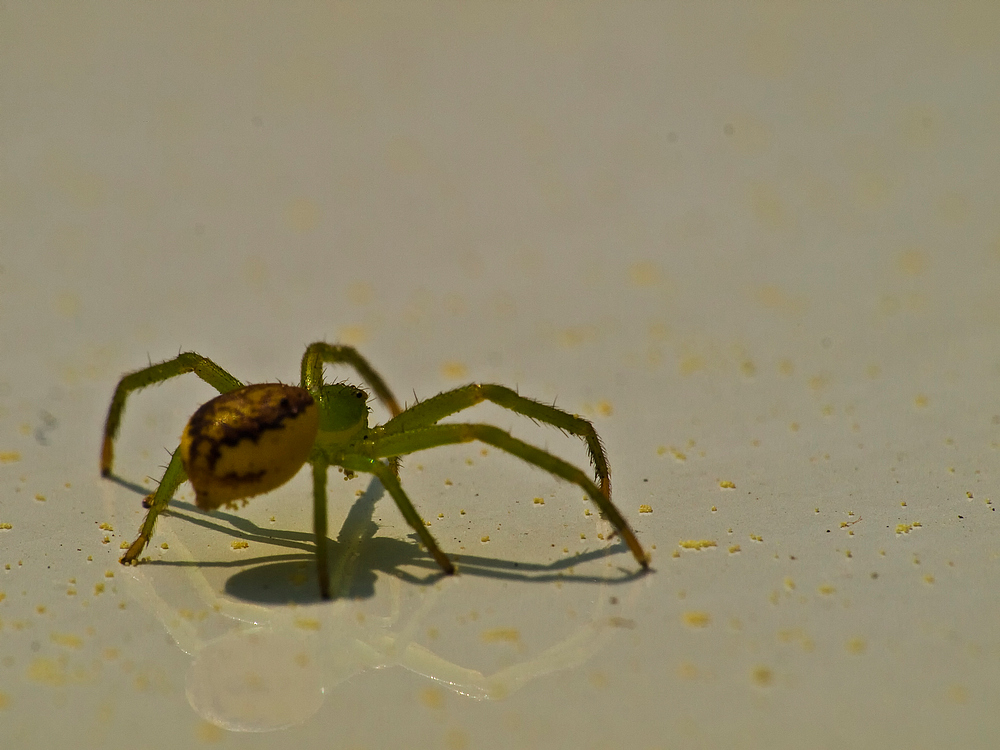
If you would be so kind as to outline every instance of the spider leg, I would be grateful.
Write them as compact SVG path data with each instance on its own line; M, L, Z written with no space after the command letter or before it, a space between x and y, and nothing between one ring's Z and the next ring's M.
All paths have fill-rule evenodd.
M351 455L338 460L338 464L349 470L374 474L393 498L406 520L415 531L429 553L448 575L455 573L454 566L447 556L441 551L433 537L427 529L422 519L403 489L392 467L377 460L358 455Z
M316 548L317 570L320 592L323 599L330 599L330 580L327 553L327 478L328 464L323 460L319 459L312 462L313 478L314 510L314 533Z
M151 538L158 515L167 508L169 502L177 488L187 477L181 460L180 451L176 450L173 454L158 487L149 497L149 508L137 537L119 561L123 564L130 564L136 561Z
M117 386L107 416L102 444L101 467L102 476L107 476L111 473L113 464L113 443L119 431L121 419L127 397L131 392L192 371L222 394L242 387L242 383L212 361L194 352L185 352L170 360L150 366L123 376Z
M394 417L401 412L398 402L382 378L362 355L354 347L346 345L334 345L323 342L315 342L307 347L301 363L301 386L315 395L318 390L323 384L323 366L326 362L349 365L354 368L364 381L368 384Z
M551 425L580 438L586 442L602 494L609 500L611 493L610 470L605 450L591 422L557 408L520 395L515 391L504 386L492 384L470 384L441 394L414 405L382 426L381 431L387 435L404 433L411 429L434 425L441 419L483 402L488 401L537 421Z
M598 507L621 535L636 559L643 568L648 568L649 560L629 524L602 490L595 485L583 471L563 460L541 449L519 440L497 427L484 424L458 423L460 424L432 425L393 434L375 434L371 458L403 455L431 448L477 440L507 452L556 476L579 486Z

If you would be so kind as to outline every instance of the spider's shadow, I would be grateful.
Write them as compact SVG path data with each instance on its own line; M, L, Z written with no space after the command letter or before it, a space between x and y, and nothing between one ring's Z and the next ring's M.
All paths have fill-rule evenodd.
M228 561L197 561L149 560L142 564L171 567L225 567L242 568L228 579L225 586L226 593L239 599L261 604L303 604L320 602L316 577L315 545L312 533L264 529L246 518L227 512L213 511L210 515L190 503L173 500L164 514L242 540L284 547L295 552ZM377 536L378 525L374 520L375 504L386 493L378 479L373 476L366 490L355 500L335 540L327 540L332 598L369 598L374 596L377 572L382 572L414 585L431 585L445 576L435 561L422 550L415 533L409 534L410 542ZM547 564L526 563L474 555L449 554L461 574L505 580L541 583L556 581L567 583L625 583L645 575L645 570L631 572L620 567L610 576L580 575L571 571L578 564L629 552L624 543L620 541L612 546L583 553ZM144 496L149 493L141 486L113 475L109 479ZM403 568L415 568L425 571L425 575L415 574Z

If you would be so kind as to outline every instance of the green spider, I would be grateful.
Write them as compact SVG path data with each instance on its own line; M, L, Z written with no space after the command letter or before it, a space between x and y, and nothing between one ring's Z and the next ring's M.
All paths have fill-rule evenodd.
M291 479L307 461L313 468L314 526L320 592L323 598L331 598L326 543L327 527L327 468L340 466L347 476L362 471L377 476L429 553L447 574L455 573L454 565L438 546L398 480L398 457L434 447L478 440L509 453L583 489L620 534L641 566L648 569L648 559L630 526L611 501L610 472L604 449L590 421L525 397L502 385L471 384L448 391L402 410L382 378L353 347L316 342L307 348L301 363L301 383L298 387L275 383L245 385L206 357L190 352L123 376L115 391L105 424L101 461L102 476L112 474L113 448L127 396L133 391L192 371L222 394L202 405L192 416L155 492L146 499L149 509L137 537L120 560L124 564L135 564L152 535L157 517L164 511L178 486L187 478L192 482L198 507L208 511L273 490ZM585 441L600 487L579 468L490 424L437 424L442 419L486 400L539 422L550 424ZM368 392L347 383L325 384L322 377L325 362L352 366L393 415L384 425L369 426Z

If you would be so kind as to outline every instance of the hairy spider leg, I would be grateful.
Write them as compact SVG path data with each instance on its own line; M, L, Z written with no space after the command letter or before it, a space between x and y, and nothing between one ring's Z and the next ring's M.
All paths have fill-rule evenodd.
M357 454L351 454L339 458L337 463L350 471L374 474L393 498L405 519L415 531L429 553L440 566L446 574L453 574L455 570L454 566L447 556L440 549L414 506L404 491L396 475L390 467L380 461ZM399 451L405 453L410 451Z
M100 469L104 477L111 473L113 464L113 442L119 432L121 419L127 397L133 391L191 372L222 393L233 391L244 385L212 360L193 352L183 352L175 358L125 375L120 380L110 405L105 427ZM121 559L121 563L130 563L136 560L151 538L157 517L167 506L178 486L187 478L179 451L175 450L158 486L149 499L149 508L137 537Z
M594 427L588 420L519 394L510 388L494 384L478 384L474 383L445 392L416 404L382 426L381 431L387 435L407 432L411 429L434 425L441 419L483 402L488 401L534 420L548 424L581 438L586 442L602 494L609 499L611 494L610 471L605 451Z
M315 342L307 347L301 362L301 387L307 389L318 400L321 389L324 384L323 373L323 363L343 364L353 367L387 408L393 418L399 415L402 411L396 399L383 379L370 364L354 347L347 345L335 345L324 342ZM395 474L399 474L399 457L389 457L389 464Z
M137 560L139 556L152 537L156 521L161 512L166 509L176 490L187 478L183 465L179 448L173 454L165 472L155 492L150 496L149 509L144 519L138 535L119 561L124 564L130 564Z
M372 389L394 417L400 414L401 410L396 399L382 378L359 352L354 347L346 345L333 345L323 342L315 342L307 347L301 363L301 387L307 389L316 397L323 384L323 363L345 364L353 367Z
M132 391L156 384L189 372L193 372L222 394L240 388L243 384L211 360L193 352L183 352L173 359L147 367L123 376L117 386L107 415L102 446L101 465L102 476L107 476L111 474L113 463L113 443L119 432L121 419L127 397Z
M431 448L477 440L502 450L582 488L621 535L636 559L643 568L648 568L649 560L630 526L615 506L583 471L563 460L543 450L515 438L501 429L491 425L471 423L461 423L421 427L407 432L385 435L379 429L374 432L371 454L373 458L408 454ZM397 498L397 503L406 516L407 512ZM420 522L419 516L413 511L416 522ZM417 528L408 515L407 520Z

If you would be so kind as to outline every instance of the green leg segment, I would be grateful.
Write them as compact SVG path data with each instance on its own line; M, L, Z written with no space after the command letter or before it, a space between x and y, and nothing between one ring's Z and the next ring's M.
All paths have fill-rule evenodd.
M321 596L325 599L330 599L330 583L327 550L327 533L328 529L327 512L327 482L328 464L322 460L315 460L312 465L313 475L314 515L314 534L316 547L317 565L317 572Z
M441 551L433 537L427 529L422 519L403 489L396 475L391 467L379 461L360 456L352 455L344 458L341 464L344 468L353 471L374 474L393 498L406 520L417 533L428 552L448 575L456 571L448 557Z
M497 405L533 419L556 427L586 441L601 491L606 498L610 498L611 490L609 465L603 446L592 424L586 419L563 411L557 408L520 395L513 390L504 386L492 384L471 384L438 395L411 407L381 427L386 435L400 434L412 429L434 425L441 419L485 401L489 401Z
M116 389L107 415L102 446L101 469L102 476L107 476L112 472L113 458L113 442L118 433L126 399L131 392L192 371L222 394L240 388L243 384L212 361L193 352L186 352L179 355L174 359L147 367L122 377Z
M648 568L648 558L627 522L610 500L580 469L549 453L515 438L508 433L491 425L462 423L458 424L434 425L396 434L376 436L372 458L403 455L440 446L468 442L477 440L503 450L582 488L622 536L630 550L643 568Z
M334 345L323 342L315 342L308 347L303 357L301 365L301 386L315 395L323 384L323 366L326 362L352 366L375 393L394 417L402 412L397 401L382 378L359 352L353 347L345 345Z
M173 454L158 487L150 497L149 509L142 525L138 536L120 560L121 564L130 564L136 561L151 538L158 515L167 508L169 502L177 488L187 477L181 459L179 449Z

